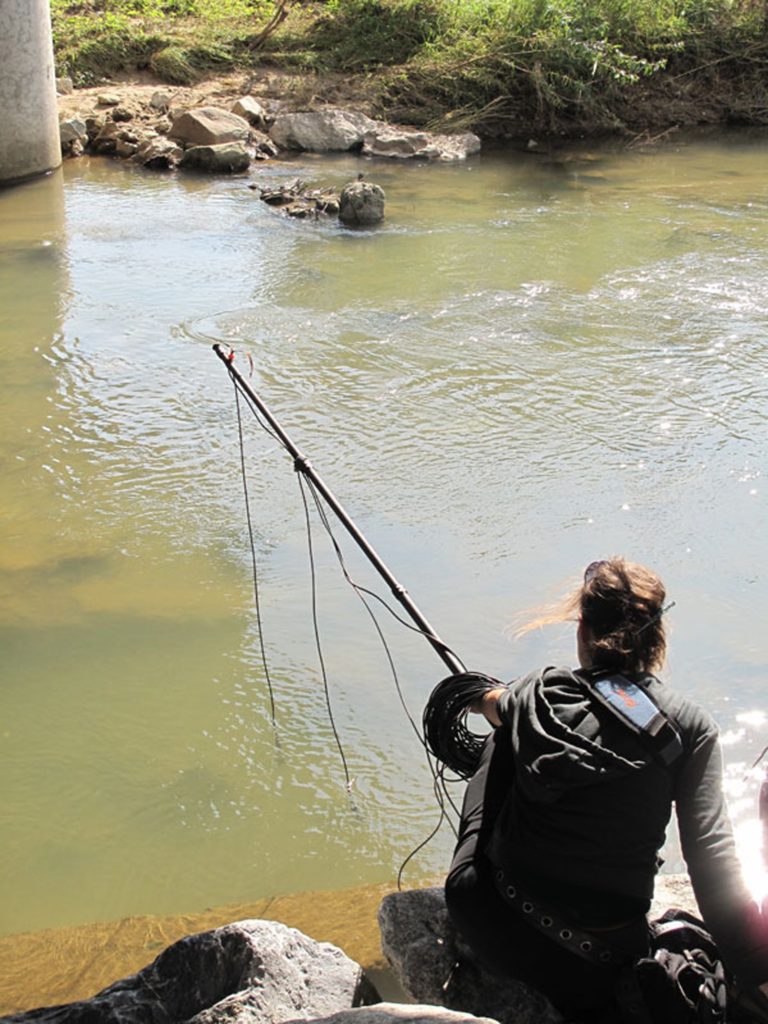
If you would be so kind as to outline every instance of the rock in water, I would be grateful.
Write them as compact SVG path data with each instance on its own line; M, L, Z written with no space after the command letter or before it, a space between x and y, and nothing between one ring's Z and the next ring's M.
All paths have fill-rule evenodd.
M272 921L247 920L185 938L167 948L154 962L135 975L118 982L88 1000L57 1007L39 1009L4 1018L4 1024L146 1024L150 1022L169 1021L193 1024L233 1024L237 1021L250 1024L275 1024L287 1020L325 1016L378 1000L374 989L366 980L361 968L334 945L316 942L296 930Z
M273 141L282 149L291 149L315 152L344 151L361 147L365 133L377 124L365 115L359 112L331 108L325 110L309 112L300 112L281 114L276 117L269 134Z
M380 907L379 918L383 951L403 989L419 1003L439 1004L466 1013L492 1018L503 1024L560 1024L562 1018L544 996L518 981L500 979L483 971L464 950L448 916L443 890L439 887L395 893L385 897Z
M408 130L385 124L379 125L367 132L364 138L362 150L363 155L403 159L416 158L446 162L464 160L469 156L480 151L481 145L480 139L472 133L449 135Z
M196 170L206 173L241 173L247 170L250 164L250 155L242 144L234 143L226 143L218 145L204 145L192 146L184 152L179 165L184 170Z
M344 225L351 226L370 226L380 223L384 217L385 193L379 186L365 181L356 181L345 186L342 191L339 198L339 218Z

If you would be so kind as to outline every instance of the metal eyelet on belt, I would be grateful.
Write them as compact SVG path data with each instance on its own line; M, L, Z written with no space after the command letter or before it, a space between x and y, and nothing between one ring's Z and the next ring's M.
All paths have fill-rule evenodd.
M517 894L515 888L512 886L508 886L506 889L506 894L510 899L514 899Z
M599 957L602 962L610 962L612 958L611 952L607 950L602 952L601 952Z
M572 932L568 929L562 929L559 934L560 934L560 938L566 941L570 940L572 937Z
M529 902L524 902L522 905L522 909L524 913L528 914L533 911L533 904Z
M588 939L580 943L580 949L584 952L590 952L592 949L592 944Z
M496 876L496 881L500 883L503 882L504 878L504 873L502 870L498 870Z
M545 916L541 918L541 925L547 928L551 927L553 923L553 919L549 916Z

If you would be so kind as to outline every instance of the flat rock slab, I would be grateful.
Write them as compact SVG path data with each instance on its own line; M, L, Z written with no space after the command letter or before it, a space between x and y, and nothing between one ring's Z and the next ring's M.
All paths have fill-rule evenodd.
M197 1024L275 1024L287 1020L302 1020L326 1016L377 1000L359 965L330 943L318 943L294 929L271 921L247 920L185 938L167 948L152 964L87 1000L56 1007L39 1009L4 1018L6 1024Z
M379 123L364 135L362 153L367 156L403 159L422 159L446 162L463 160L481 150L480 138L472 133L451 135L401 129L391 125Z

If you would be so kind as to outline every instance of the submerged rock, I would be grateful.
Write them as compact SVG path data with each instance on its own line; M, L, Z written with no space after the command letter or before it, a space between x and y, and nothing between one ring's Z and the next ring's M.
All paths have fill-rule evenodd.
M314 941L296 930L271 921L247 920L185 938L167 948L154 962L136 974L116 983L91 999L56 1007L35 1010L5 1018L6 1024L144 1024L162 1021L187 1022L191 1024L267 1024L325 1016L376 1001L378 997L359 966L334 945Z
M381 187L373 183L362 181L356 181L345 186L339 197L339 218L346 226L372 226L381 222L384 217L385 194Z

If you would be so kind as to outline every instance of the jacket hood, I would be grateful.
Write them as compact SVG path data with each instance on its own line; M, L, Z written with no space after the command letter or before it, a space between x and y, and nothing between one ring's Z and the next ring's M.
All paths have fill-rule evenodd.
M504 716L510 724L518 784L528 799L540 802L552 802L570 789L621 777L646 767L653 756L633 732L590 698L588 680L569 670L548 668L527 676L511 685Z

